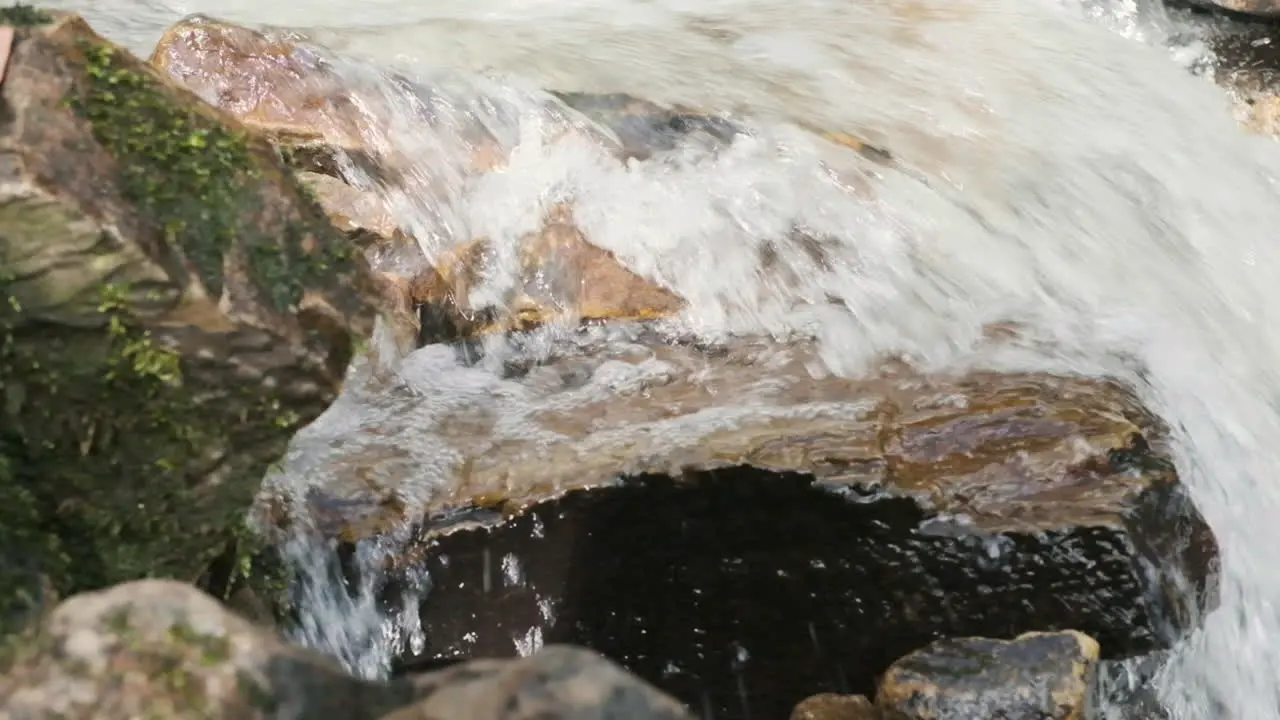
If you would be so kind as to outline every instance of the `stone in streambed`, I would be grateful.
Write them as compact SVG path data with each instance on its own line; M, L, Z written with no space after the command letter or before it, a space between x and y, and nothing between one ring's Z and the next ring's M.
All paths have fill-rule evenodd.
M6 113L0 131L0 482L0 627L17 618L22 607L40 602L38 587L60 595L148 575L195 580L235 533L266 469L279 458L293 432L319 415L338 393L346 366L374 323L375 303L370 270L266 144L249 136L240 125L94 32L78 16L13 7L1 19L23 13L0 94Z
M679 703L594 653L577 648L554 646L542 649L530 657L512 660L477 660L413 679L415 693L427 695L426 699L385 716L382 720L434 720L446 718L466 718L470 720L606 720L617 718L644 720L692 720L692 715Z
M1028 633L1008 641L980 638L954 638L939 640L894 662L881 680L876 702L885 720L970 720L974 718L1003 718L1007 720L1083 720L1099 658L1099 644L1083 633L1067 631L1050 633Z
M831 693L824 693L807 698L795 707L790 716L790 720L879 720L878 711L866 697L861 695L843 695Z

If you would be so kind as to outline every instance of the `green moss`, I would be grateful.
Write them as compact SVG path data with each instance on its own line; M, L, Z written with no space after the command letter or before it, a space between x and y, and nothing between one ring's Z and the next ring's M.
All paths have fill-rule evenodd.
M53 22L53 16L49 13L33 6L15 2L12 6L0 7L0 24L18 27L28 27L45 25Z
M201 633L184 624L175 624L169 630L169 640L177 645L183 646L195 651L198 664L203 667L213 667L228 662L231 658L231 643L228 637Z
M195 580L237 531L268 464L279 457L292 433L324 409L322 398L287 403L251 383L225 382L195 368L169 346L164 330L137 314L159 305L140 289L121 284L103 286L99 299L76 297L72 321L31 313L22 302L52 294L39 277L5 278L0 267L0 553L0 634L45 602L38 589L48 584L60 597L147 576ZM120 217L130 235L123 239L162 263L185 259L213 294L231 282L252 284L280 311L298 303L305 289L343 289L354 253L321 210L267 148L166 82L135 57L97 40L80 43L84 76L66 99L117 163L119 177L101 180L118 188L127 205ZM278 578L259 544L242 542L244 576ZM15 233L39 234L23 225Z
M106 43L83 43L88 84L70 103L90 122L96 139L120 162L120 189L126 198L147 212L166 233L170 244L178 248L196 265L207 288L214 296L222 291L225 256L236 242L245 247L251 278L279 311L297 305L305 289L332 276L333 269L350 266L351 252L336 236L336 230L315 220L324 220L323 212L309 212L311 220L288 218L280 236L271 237L261 226L261 179L263 159L253 153L249 136L194 108L124 52ZM306 203L315 204L295 179L293 189ZM304 247L308 235L316 239L318 247L309 252Z
M302 421L284 427L274 398L255 397L252 387L220 399L225 406L212 409L197 401L199 389L187 387L181 359L136 324L128 312L130 289L119 285L105 286L100 305L101 328L56 328L61 342L49 346L48 330L36 323L24 327L22 306L0 285L0 392L6 406L20 410L0 415L0 545L8 560L0 565L0 632L11 631L41 605L39 580L46 579L64 595L148 576L191 578L218 552L228 529L239 525L267 462L251 458L226 459L247 463L233 484L196 496L192 485L211 469L201 452L235 442L248 448L275 439L280 449Z

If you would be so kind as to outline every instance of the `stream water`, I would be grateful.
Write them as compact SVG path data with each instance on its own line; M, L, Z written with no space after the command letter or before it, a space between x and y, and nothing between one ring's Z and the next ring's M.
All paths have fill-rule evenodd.
M1133 383L1177 433L1179 470L1222 545L1221 605L1177 651L1160 679L1164 699L1179 720L1280 719L1280 576L1273 557L1280 540L1280 292L1280 146L1238 129L1224 92L1185 69L1205 59L1195 31L1151 2L1059 3L1043 0L444 0L315 0L281 4L236 0L65 0L110 36L146 53L163 28L187 12L208 12L233 21L293 27L338 52L396 69L458 101L491 98L510 110L486 120L513 153L507 170L477 181L401 198L400 210L429 254L481 233L509 243L533 226L547 203L573 196L576 216L592 240L688 299L682 328L708 337L731 331L814 334L828 371L855 375L881 354L902 354L923 367L1017 367L1117 375ZM733 110L752 131L720 154L678 149L662 163L611 165L587 144L551 141L528 129L547 117L542 89L624 91L657 101ZM398 372L431 406L400 417L394 436L405 452L413 493L431 494L450 461L450 439L437 423L450 409L502 395L502 382L481 366L463 369L432 347L408 358ZM302 637L371 676L385 671L387 645L417 627L379 619L370 601L354 601L315 581L305 601ZM355 389L296 441L286 473L295 478L322 477L330 441L391 420L391 408ZM866 171L855 157L799 128L847 131L893 151L904 171ZM408 101L394 103L406 116L388 140L405 148L451 148L445 131L414 126ZM787 234L796 223L831 240L826 270L803 265L804 250ZM801 272L786 284L769 279L756 251L766 241ZM980 342L984 324L1020 322L1023 340L994 350ZM299 545L295 559L321 568L325 554ZM850 192L851 174L869 182L869 192ZM371 90L387 90L366 70Z

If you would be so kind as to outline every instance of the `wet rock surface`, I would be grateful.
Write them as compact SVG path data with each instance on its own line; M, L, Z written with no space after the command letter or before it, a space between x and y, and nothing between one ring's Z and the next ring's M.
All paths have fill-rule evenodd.
M170 581L139 581L71 598L54 610L37 629L17 638L7 638L0 677L0 718L7 720L112 720L145 717L215 720L282 718L317 720L337 718L399 720L463 718L479 720L518 720L550 717L583 719L623 717L641 720L682 720L689 717L681 706L592 652L573 648L551 647L535 656L513 661L476 661L443 671L385 683L353 678L325 656L285 644L272 633L231 614L215 600L188 585Z
M1099 643L1078 632L1028 633L1009 641L980 638L949 638L933 643L894 662L881 679L876 702L884 720L969 720L973 718L1000 717L1009 720L1083 720L1099 657Z
M204 15L193 15L164 32L149 60L152 65L211 104L231 114L284 149L300 168L339 175L335 151L358 151L363 143L358 125L362 115L345 92L343 82L317 50L287 37L270 37L255 30L220 21Z
M522 238L512 258L499 257L492 243L481 239L445 253L436 265L414 278L409 293L420 309L420 345L456 341L495 331L528 330L551 322L638 321L673 316L683 308L683 301L673 293L625 268L612 254L591 244L574 224L568 208L554 210L541 229ZM517 266L516 281L480 306L474 305L473 292L489 275L501 271L503 262Z
M1164 447L1164 432L1125 389L1104 381L1031 374L924 376L894 366L871 378L855 381L817 375L805 346L743 340L712 347L639 340L569 354L517 371L429 421L411 388L388 406L382 439L329 449L327 485L311 490L309 505L323 532L352 540L425 517L417 544L392 561L429 570L433 589L420 618L428 631L426 651L403 662L511 655L551 643L575 643L599 651L704 713L723 718L786 716L801 699L819 692L872 693L876 677L896 659L942 636L1013 637L1030 630L1078 629L1097 638L1108 656L1123 656L1166 644L1191 624L1175 575L1203 589L1215 552L1206 527L1181 492ZM414 505L414 459L378 445L411 446L411 424L436 423L435 438L456 454L456 464L429 470L446 481L425 491L428 503ZM479 377L459 368L456 377L433 369L431 382L457 385ZM399 500L378 485L394 476ZM424 364L436 352L428 347L413 357Z
M48 631L58 649L36 644L14 674L30 709L44 703L74 717L128 716L150 706L174 716L254 717L296 706L318 716L419 718L686 717L680 705L586 651L545 646L573 642L606 654L707 717L783 717L790 713L875 713L861 696L812 693L872 693L885 667L881 707L909 718L973 707L1071 718L1096 656L1063 670L1064 646L1042 640L934 640L958 636L1014 637L1028 630L1079 629L1097 638L1110 658L1164 646L1192 626L1183 582L1204 593L1216 552L1207 528L1179 489L1162 429L1127 390L1107 381L1024 373L925 375L892 365L859 381L829 377L807 343L745 338L693 345L653 321L678 315L684 301L592 243L561 204L515 243L448 234L442 248L426 242L407 269L378 263L379 253L405 241L403 199L439 195L510 161L523 125L509 111L535 108L543 141L587 139L621 160L643 160L683 145L714 153L745 129L724 117L659 106L626 96L535 92L509 107L454 106L456 98L399 77L381 76L377 92L360 94L347 67L294 39L194 17L169 32L151 59L157 69L242 121L292 165L320 173L304 178L320 201L299 200L308 219L325 214L376 263L373 274L355 258L301 299L266 312L254 231L235 235L214 275L181 242L191 216L145 206L165 232L133 245L179 290L178 317L131 297L97 306L132 339L161 338L187 363L200 345L170 328L197 311L301 345L327 372L287 416L303 423L330 401L373 297L414 328L421 349L371 397L347 394L373 409L353 424L317 428L293 477L275 474L257 509L270 526L293 533L309 522L350 561L354 545L409 526L414 539L387 562L391 594L403 570L430 571L432 590L419 618L429 630L424 651L403 650L399 679L385 685L354 680L300 651L248 635L229 666L204 636L191 651L160 646L189 634L168 610L140 610L144 621L100 642L103 615L78 606L92 631ZM199 488L219 487L243 450L223 444L177 472ZM279 451L279 438L240 415L217 415L202 405L189 409ZM262 220L306 255L340 235L331 226L300 239ZM881 164L893 158L850 135L812 131ZM994 659L980 679L947 674L981 652ZM254 155L296 195L299 188L274 156ZM386 142L406 118L422 147ZM414 110L398 115L370 100L384 90ZM141 548L137 558L191 552L183 547ZM71 438L92 450L99 441L96 426ZM103 675L68 681L84 661ZM17 465L0 453L0 488ZM448 666L445 671L410 678L410 669ZM257 154L267 145L237 134Z
M1186 4L1211 9L1228 11L1234 13L1269 18L1280 16L1280 3L1276 0L1182 0Z
M293 432L319 415L338 394L347 365L374 323L375 307L369 268L283 166L272 147L245 134L239 125L98 35L77 17L22 7L6 9L0 19L18 25L0 96L6 112L0 123L0 430L0 583L0 626L23 608L42 603L40 587L59 595L149 575L195 580L235 533L267 467L279 458Z
M831 693L826 693L807 698L796 706L790 716L790 720L879 720L878 711L866 697L861 695L842 695Z

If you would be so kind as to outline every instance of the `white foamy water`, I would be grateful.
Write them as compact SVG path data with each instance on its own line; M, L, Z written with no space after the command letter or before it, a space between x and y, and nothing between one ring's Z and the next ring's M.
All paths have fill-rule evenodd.
M1237 129L1222 91L1186 72L1162 45L1179 26L1154 4L1062 5L1034 0L547 0L228 2L115 2L92 6L101 29L143 51L181 13L201 10L234 20L297 27L335 50L395 67L428 87L448 78L453 107L482 96L507 109L487 119L511 157L502 172L438 183L424 162L420 187L399 205L428 253L485 233L507 248L553 203L572 198L576 219L592 240L690 301L680 328L711 337L731 331L814 334L827 371L855 376L883 354L904 354L923 367L989 366L1116 374L1130 381L1176 431L1179 470L1220 541L1224 569L1221 606L1177 654L1164 679L1167 699L1180 720L1280 718L1280 576L1271 559L1280 537L1280 301L1280 147ZM404 472L417 493L432 493L455 461L453 447L467 431L442 422L459 407L510 415L501 432L521 438L519 416L534 399L484 367L462 368L438 348L425 348L403 363L400 382L411 401L349 395L296 442L289 473L322 481L328 449L386 424L403 457L379 466L384 473ZM627 92L661 102L732 111L750 132L717 153L690 147L650 162L619 166L597 144L538 131L565 114L540 88ZM311 619L306 638L375 675L383 636L364 609L342 606L346 615ZM447 131L417 122L408 102L397 101L404 116L382 140L409 150L451 147ZM903 169L876 167L800 128L845 130L892 151ZM993 351L979 342L986 323L1021 322L1023 341ZM826 261L818 263L789 233L796 225L821 240ZM779 259L767 269L759 251L767 242ZM1197 51L1185 45L1174 55L1189 63ZM504 278L477 292L501 293Z

